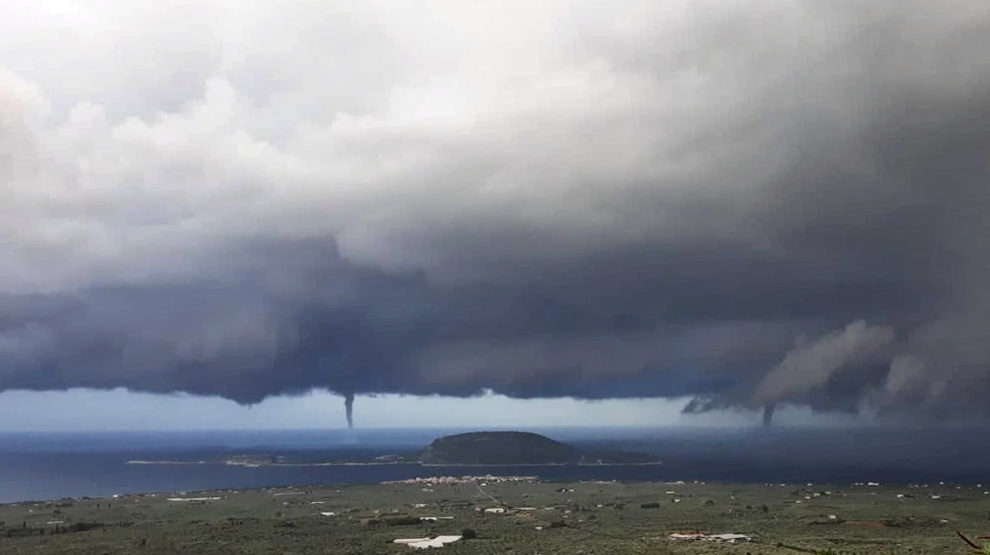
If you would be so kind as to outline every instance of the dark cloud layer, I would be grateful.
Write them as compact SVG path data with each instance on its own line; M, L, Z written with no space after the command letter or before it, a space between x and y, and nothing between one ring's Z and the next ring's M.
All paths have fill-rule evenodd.
M694 4L663 9L630 1L627 12L592 1L564 10L502 5L481 19L453 4L429 2L402 12L383 8L348 12L346 29L365 28L355 49L334 49L326 66L315 62L326 43L307 33L291 52L260 52L210 25L192 73L163 65L163 79L133 82L163 99L158 106L138 106L140 95L115 86L127 75L104 75L107 90L60 91L61 79L18 58L0 73L0 190L7 199L0 218L0 389L111 388L218 395L249 404L271 395L325 388L338 392L474 395L488 389L516 397L693 397L687 413L727 407L764 408L790 403L826 410L985 418L990 390L990 223L990 56L990 10L980 2ZM278 16L292 25L341 20L309 9ZM232 28L264 25L262 6L231 14ZM103 32L149 24L148 14L128 14ZM19 20L41 17L22 6ZM53 43L49 56L69 55Z

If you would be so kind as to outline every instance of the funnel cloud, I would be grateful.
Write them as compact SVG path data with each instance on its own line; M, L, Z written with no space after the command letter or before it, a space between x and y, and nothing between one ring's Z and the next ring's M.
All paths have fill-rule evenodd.
M345 407L347 426L349 428L353 428L353 415L354 393L345 393Z
M772 423L773 414L775 409L775 403L769 403L763 406L762 421L764 427L770 426Z
M295 4L206 2L164 13L126 1L66 10L24 0L13 0L0 24L0 301L0 389L59 390L76 387L219 396L249 405L270 396L329 390L345 396L346 425L351 426L354 395L382 393L471 397L489 391L517 398L688 398L684 413L741 408L768 422L787 405L900 419L987 419L990 390L990 217L990 5L982 1L673 2L500 3L479 11L451 1Z

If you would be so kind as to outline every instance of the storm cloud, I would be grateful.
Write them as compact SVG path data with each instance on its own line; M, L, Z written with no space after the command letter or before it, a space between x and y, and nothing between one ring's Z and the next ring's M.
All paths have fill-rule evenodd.
M990 219L990 6L983 2L657 2L481 3L426 1L401 4L209 2L183 8L109 2L77 7L14 1L0 30L0 389L117 388L223 396L244 403L321 387L343 394L394 393L472 396L487 390L522 398L694 397L686 412L792 403L817 409L935 417L986 417L990 390Z

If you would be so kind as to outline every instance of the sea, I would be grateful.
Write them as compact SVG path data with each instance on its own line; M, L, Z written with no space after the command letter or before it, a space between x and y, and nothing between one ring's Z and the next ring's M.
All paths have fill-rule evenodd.
M626 450L653 453L663 461L660 465L466 466L423 466L415 463L317 464L328 461L372 461L378 456L416 452L437 437L469 430L447 428L324 430L0 433L0 503L80 497L105 497L117 494L289 486L377 483L423 476L524 475L552 481L609 480L632 481L700 481L730 483L794 483L843 484L859 482L902 483L990 483L990 429L962 427L932 428L673 428L534 428L529 430L581 448ZM295 466L226 464L237 456L278 457L305 464Z

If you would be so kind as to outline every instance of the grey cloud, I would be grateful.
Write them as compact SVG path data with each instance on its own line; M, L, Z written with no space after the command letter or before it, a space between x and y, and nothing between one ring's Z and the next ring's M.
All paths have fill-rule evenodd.
M98 34L72 50L62 35L32 34L45 15L23 2L0 30L9 65L0 72L0 195L0 389L113 388L220 395L244 402L320 387L340 392L472 395L488 389L520 397L697 396L686 411L792 402L823 410L875 410L896 415L910 402L932 415L985 415L980 400L990 388L986 251L990 133L990 58L990 10L980 2L776 3L697 2L668 10L634 1L617 10L603 2L580 2L567 9L507 3L480 15L453 1L395 7L331 4L277 10L258 2L204 7L180 33L180 11L163 19L134 7L59 15L67 27ZM136 43L148 50L142 60L116 50ZM158 30L145 41L136 38L153 21ZM142 62L159 56L162 63L150 74Z
M767 373L756 386L753 393L753 399L757 404L764 405L786 400L801 399L809 390L827 383L836 371L874 355L893 341L894 333L889 327L869 326L864 322L858 321L850 324L840 331L829 334L810 344L798 346L784 357L782 361Z

